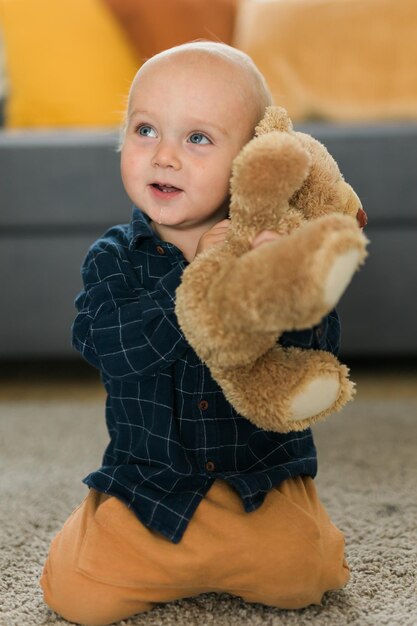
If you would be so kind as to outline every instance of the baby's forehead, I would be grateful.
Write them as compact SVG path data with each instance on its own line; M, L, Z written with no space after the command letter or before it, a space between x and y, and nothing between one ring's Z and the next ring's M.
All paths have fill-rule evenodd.
M177 50L173 49L157 55L148 60L138 71L132 84L131 95L135 92L137 87L142 84L142 78L157 78L168 75L173 80L180 70L183 75L189 72L190 78L198 74L200 80L213 80L213 75L218 80L224 80L225 87L231 84L239 86L240 90L249 91L255 86L255 80L252 71L240 59L220 53L197 49Z

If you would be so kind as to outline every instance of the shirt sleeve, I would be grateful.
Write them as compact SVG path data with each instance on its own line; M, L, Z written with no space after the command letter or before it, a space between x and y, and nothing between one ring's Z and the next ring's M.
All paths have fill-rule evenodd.
M339 316L336 310L333 310L317 325L309 329L297 331L286 332L280 337L279 342L283 347L298 347L308 349L318 349L327 351L337 355L339 351L340 343L340 333L341 333Z
M72 328L73 345L83 355L86 360L109 376L121 378L142 375L156 375L176 361L189 347L178 325L175 313L175 291L181 281L182 269L180 265L176 266L155 283L155 288L151 291L145 290L140 284L133 267L119 246L112 244L104 244L103 240L92 247L86 258L82 270L84 288L75 301L78 312Z

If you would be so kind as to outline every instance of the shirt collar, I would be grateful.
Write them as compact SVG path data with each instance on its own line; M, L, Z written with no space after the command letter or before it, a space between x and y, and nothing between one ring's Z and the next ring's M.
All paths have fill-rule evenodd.
M133 249L136 247L139 240L148 238L159 239L150 224L150 218L139 209L137 207L133 207L132 215L132 219L129 226L129 249Z
M174 244L161 240L152 228L150 223L151 221L149 217L134 205L132 212L132 218L130 223L128 232L129 242L129 249L132 250L136 249L140 241L146 239L153 239L157 243L165 248L169 255L171 255L185 267L188 263L184 258L183 254Z

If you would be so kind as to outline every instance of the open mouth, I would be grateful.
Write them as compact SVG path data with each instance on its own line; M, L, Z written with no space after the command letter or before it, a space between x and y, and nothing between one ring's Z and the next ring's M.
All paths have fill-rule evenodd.
M151 187L160 192L166 194L178 192L182 191L182 189L176 187L171 185L165 184L153 183L152 182Z

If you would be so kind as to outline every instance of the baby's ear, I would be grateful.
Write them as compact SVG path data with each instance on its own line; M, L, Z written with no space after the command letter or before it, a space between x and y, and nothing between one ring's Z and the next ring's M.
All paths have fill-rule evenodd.
M290 118L287 112L284 108L276 106L270 106L266 108L265 115L255 129L255 136L259 136L274 131L289 132L293 130L293 126Z
M275 131L253 138L242 150L234 161L231 188L233 203L233 207L244 207L252 215L258 212L272 211L276 217L286 210L290 198L300 187L309 174L311 163L311 156L294 134Z

